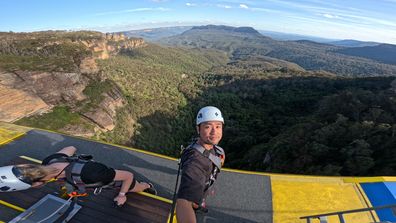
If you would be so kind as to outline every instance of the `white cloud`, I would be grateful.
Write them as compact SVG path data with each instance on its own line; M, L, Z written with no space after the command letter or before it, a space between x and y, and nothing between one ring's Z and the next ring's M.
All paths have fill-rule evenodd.
M230 9L233 7L228 5L217 4L216 6L220 8Z
M322 16L327 18L331 19L340 18L336 15L334 15L327 13L323 14L321 14Z
M298 16L287 16L291 19L298 22L304 26L293 26L287 27L287 32L299 34L304 35L309 35L327 38L342 39L352 39L370 41L382 42L395 43L396 29L385 29L381 27L374 27L362 25L358 23L342 23L338 20L319 20L316 18L310 18ZM317 27L313 30L312 27Z
M157 7L159 8L139 8L131 9L116 11L103 12L94 14L96 16L110 15L117 14L124 14L134 12L154 11L168 11L171 9L167 8Z
M277 0L266 0L276 4L281 5L288 7L292 9L297 8L306 11L310 13L319 13L326 14L324 13L335 14L355 13L362 14L366 14L370 13L361 9L360 9L348 7L342 7L342 5L336 4L321 0L309 0L306 2L291 1Z
M361 8L346 7L342 7L342 5L320 0L308 0L300 2L296 1L284 0L266 0L271 2L293 8L298 8L314 15L334 20L336 19L339 23L370 27L369 26L377 27L380 26L392 30L396 28L396 24L394 19L384 19L384 15L380 13ZM396 2L396 0L382 0L389 2ZM309 14L305 14L309 17Z
M264 8L258 8L254 7L256 8L248 8L252 11L262 12L273 13L284 13L284 12L277 10L270 9Z
M360 24L364 24L374 26L379 26L379 25L387 27L392 30L396 29L396 23L388 20L380 19L369 17L357 15L343 15L343 17L345 17L349 18L356 23Z
M248 9L249 7L245 4L240 4L239 7L244 9Z
M186 5L186 6L193 7L198 5L195 3L191 3L187 2Z

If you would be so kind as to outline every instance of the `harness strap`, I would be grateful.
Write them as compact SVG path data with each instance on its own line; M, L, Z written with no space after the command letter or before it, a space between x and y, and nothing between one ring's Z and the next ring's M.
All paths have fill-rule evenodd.
M81 193L85 192L85 188L86 186L83 182L81 178L81 172L83 167L86 163L86 162L78 160L77 162L72 163L71 172L72 173L68 173L71 175L71 178L75 186L76 188L77 186L78 191Z
M84 183L81 178L81 172L84 166L88 161L86 160L82 160L78 159L70 161L69 160L70 164L65 170L66 177L66 181L73 186L80 192L78 193L85 193L87 187L88 188L97 188L102 187L105 185L101 182L89 184Z
M70 162L69 160L69 156L65 154L61 153L59 153L61 157L50 159L52 160L48 160L50 161L46 164L44 165L49 165L55 163L67 162L66 163Z
M224 155L224 150L220 147L216 145L214 145L215 155L210 152L210 151L205 149L204 147L197 143L193 143L193 144L188 147L188 148L192 148L196 150L201 154L206 157L211 161L214 166L211 174L209 179L205 184L204 192L204 196L205 198L216 180L217 176L221 169L221 159Z
M221 168L221 158L218 156L211 153L203 147L197 143L193 143L191 147L195 149L201 153L203 155L209 159L210 159L213 164L220 170ZM214 145L215 152L220 155L224 155L224 151L221 147L215 146Z

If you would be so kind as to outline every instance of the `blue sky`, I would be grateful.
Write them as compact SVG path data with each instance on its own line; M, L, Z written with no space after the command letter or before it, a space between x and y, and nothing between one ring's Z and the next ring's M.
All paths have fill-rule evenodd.
M338 39L352 39L384 42L396 44L396 0L215 0L209 1L175 0L50 0L0 0L0 31L25 32L47 30L76 30L87 29L107 32L170 26L217 24L236 26L251 26L257 29Z

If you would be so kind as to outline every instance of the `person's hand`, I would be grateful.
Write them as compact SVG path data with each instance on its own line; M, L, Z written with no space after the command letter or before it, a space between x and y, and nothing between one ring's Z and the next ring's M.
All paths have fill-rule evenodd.
M221 164L223 167L225 160L225 154L223 154L220 156L221 160Z
M125 203L127 199L126 195L118 195L118 196L114 198L114 200L117 204L119 206L125 205L123 204Z

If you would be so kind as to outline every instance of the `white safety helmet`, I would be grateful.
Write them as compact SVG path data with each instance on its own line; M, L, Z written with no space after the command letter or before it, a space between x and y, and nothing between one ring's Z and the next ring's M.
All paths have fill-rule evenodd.
M22 190L25 190L31 187L32 182L31 182L23 176L21 172L17 166L3 166L5 167L0 167L0 192L10 192Z
M223 123L224 125L224 119L220 110L217 108L213 106L207 106L202 108L201 108L198 113L196 119L196 125L198 125L204 122L211 121L219 121Z

